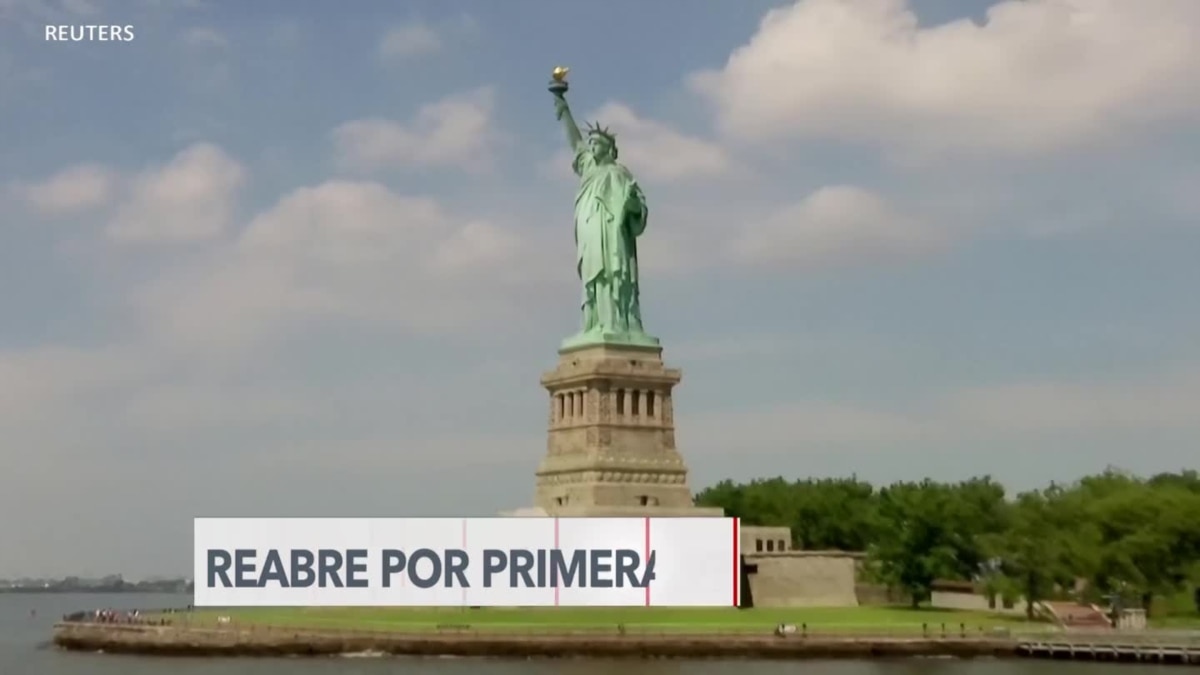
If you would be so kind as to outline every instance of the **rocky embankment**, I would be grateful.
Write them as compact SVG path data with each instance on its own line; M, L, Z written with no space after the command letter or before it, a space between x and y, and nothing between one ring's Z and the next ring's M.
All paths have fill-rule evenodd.
M53 642L63 649L156 655L217 656L324 656L366 652L416 656L469 656L511 658L550 657L735 658L772 659L922 657L943 656L960 658L1014 656L1017 642L1004 638L910 638L858 636L790 636L731 634L507 634L500 632L438 632L416 633L372 631L296 629L250 626L132 625L64 622L56 625Z

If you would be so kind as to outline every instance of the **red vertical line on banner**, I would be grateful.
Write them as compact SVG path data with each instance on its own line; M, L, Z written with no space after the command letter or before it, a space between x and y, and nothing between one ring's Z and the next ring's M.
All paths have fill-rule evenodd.
M461 521L461 547L464 552L467 550L467 519L463 518ZM461 605L466 608L467 605L467 588L463 587L461 590Z
M648 561L651 549L651 536L650 529L651 517L644 517L644 561ZM650 586L651 582L648 580L645 589L644 603L648 608L651 604L651 593Z
M740 582L740 549L739 526L739 518L733 518L732 528L733 534L733 553L732 592L733 606L736 607L740 606L739 602Z
M555 516L554 523L554 549L559 551L560 543L559 518ZM557 607L560 603L560 594L559 581L556 575L554 586L554 605ZM555 567L552 563L551 568L551 574L554 574Z

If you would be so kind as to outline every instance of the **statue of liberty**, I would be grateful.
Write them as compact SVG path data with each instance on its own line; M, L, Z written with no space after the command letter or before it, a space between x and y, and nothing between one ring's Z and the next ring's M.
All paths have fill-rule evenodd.
M575 122L564 96L568 87L565 77L567 68L554 69L550 90L554 97L557 117L564 123L569 144L574 154L573 168L580 181L575 203L574 220L577 270L582 286L582 332L566 341L564 347L598 343L615 343L657 346L659 341L644 332L640 309L638 265L636 239L645 231L648 215L646 200L642 190L629 170L617 162L618 152L615 135L597 123L586 128L586 138Z

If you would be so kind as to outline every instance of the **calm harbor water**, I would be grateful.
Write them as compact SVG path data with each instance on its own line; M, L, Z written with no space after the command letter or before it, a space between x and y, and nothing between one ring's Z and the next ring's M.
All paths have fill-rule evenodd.
M588 660L539 661L503 661L460 659L355 658L252 660L230 659L168 659L60 652L48 644L52 624L65 613L101 607L120 608L156 608L185 606L190 596L155 595L0 595L0 675L147 675L154 673L186 675L468 675L794 675L802 670L805 675L1144 675L1180 672L1180 667L1035 661L958 661L937 659L876 662L783 662L647 661L643 662Z

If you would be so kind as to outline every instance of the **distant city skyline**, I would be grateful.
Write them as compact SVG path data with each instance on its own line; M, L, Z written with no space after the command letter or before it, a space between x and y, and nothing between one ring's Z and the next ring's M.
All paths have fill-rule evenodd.
M544 451L547 402L537 380L580 321L570 225L574 183L546 85L552 66L571 66L571 103L581 119L609 125L647 194L650 224L640 244L644 323L686 375L675 395L677 437L696 490L725 478L857 475L873 482L990 474L1015 491L1117 467L1145 474L1194 466L1200 438L1200 265L1200 4L1192 0L824 0L711 2L613 0L607 4L469 0L357 1L353 12L316 0L0 0L0 317L0 577L124 574L133 579L190 570L193 516L484 516L532 502L534 470ZM136 39L120 42L45 41L45 25L131 25Z

